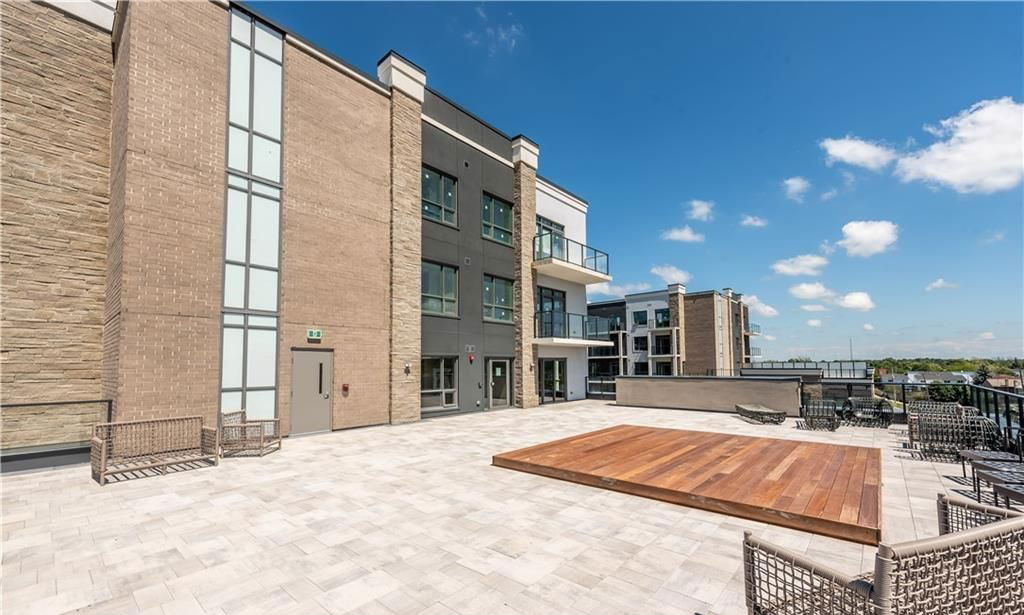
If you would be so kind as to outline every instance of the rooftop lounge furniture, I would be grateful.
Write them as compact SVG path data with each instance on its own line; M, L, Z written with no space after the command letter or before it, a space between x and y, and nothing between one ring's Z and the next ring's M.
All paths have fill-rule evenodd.
M887 427L892 421L893 409L891 403L884 398L864 397L850 397L844 402L843 411L844 416L851 420L856 424Z
M909 430L915 434L911 443L924 453L932 454L955 455L961 450L998 450L1004 445L1003 439L995 422L986 417L979 416L974 412L965 412L962 416L930 414L908 416Z
M224 456L237 455L261 456L280 449L282 440L279 419L255 419L247 418L245 410L222 413L220 420L220 440L221 450Z
M907 404L906 411L908 423L908 435L911 447L915 446L917 438L917 418L924 415L947 416L963 416L967 414L978 414L977 409L972 408L968 409L956 402L941 402L926 400L922 401L912 401Z
M1010 507L1011 500L1017 503L1024 505L1024 484L1004 484L1000 485L994 485L993 489L996 495L998 502L998 497L1002 496L1006 502L1006 506Z
M182 417L121 422L101 423L94 426L94 435L91 440L91 463L92 477L101 485L105 485L110 476L138 473L152 470L161 473L169 466L186 466L198 463L218 464L218 429L203 426L203 419L199 416Z
M744 571L748 611L752 615L908 615L957 614L1018 615L1024 611L1024 513L987 506L939 494L937 503L940 536L893 545L879 544L873 572L851 577L801 555L753 537L748 530L744 539Z
M743 417L762 423L780 424L784 422L786 415L785 411L773 409L759 404L736 404L735 407L738 414Z
M836 403L831 400L810 400L804 405L803 412L803 419L808 428L813 429L826 429L831 431L835 431L841 422L836 410Z

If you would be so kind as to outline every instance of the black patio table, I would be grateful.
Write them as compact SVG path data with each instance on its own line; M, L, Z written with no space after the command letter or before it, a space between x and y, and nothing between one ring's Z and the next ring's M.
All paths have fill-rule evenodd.
M982 462L989 461L1013 461L1020 462L1024 461L1019 454L1010 452L975 449L969 450L959 450L958 454L961 460L963 476L967 478L965 461L971 461L972 463L978 461Z
M997 484L993 485L993 489L997 496L997 505L998 503L998 496L1002 496L1006 502L1006 508L1010 508L1010 500L1024 504L1024 484L1013 484L1008 483L1004 484Z
M994 486L1002 484L1020 484L1024 485L1024 466L1016 470L988 470L976 469L974 483L976 495L980 503L981 498L980 487L982 481ZM993 491L994 497L997 497L995 491Z

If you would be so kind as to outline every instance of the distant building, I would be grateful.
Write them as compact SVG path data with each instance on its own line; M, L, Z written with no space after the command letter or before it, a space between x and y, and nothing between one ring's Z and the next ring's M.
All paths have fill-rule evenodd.
M879 379L879 382L885 384L930 384L934 383L949 384L961 384L973 382L974 372L930 371L913 371L902 374L895 373L882 375Z

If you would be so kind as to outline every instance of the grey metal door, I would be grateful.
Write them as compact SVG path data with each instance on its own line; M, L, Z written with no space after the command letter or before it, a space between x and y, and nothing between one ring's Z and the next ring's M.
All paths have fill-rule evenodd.
M332 413L333 353L328 351L316 351L292 350L291 428L292 435L330 431Z

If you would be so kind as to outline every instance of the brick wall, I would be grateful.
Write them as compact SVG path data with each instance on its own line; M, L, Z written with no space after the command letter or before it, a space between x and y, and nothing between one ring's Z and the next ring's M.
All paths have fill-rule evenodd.
M24 2L1 3L3 67L0 76L3 157L0 166L2 225L0 260L3 271L0 295L2 306L2 387L4 403L102 398L102 340L108 204L110 185L110 105L112 70L108 33L42 4ZM35 435L53 441L81 439L81 416L91 423L100 409L89 407L71 411L48 407L46 415L67 414L73 434L61 434L62 420ZM5 443L18 429L9 422L17 412L4 410Z
M683 297L685 330L684 336L686 352L685 370L687 374L696 375L704 375L708 370L715 369L717 364L717 353L715 313L715 294L706 294L704 295L687 295Z
M386 423L389 419L389 316L390 184L389 99L330 67L301 50L286 43L284 69L284 184L282 222L282 245L278 407L283 429L290 429L291 347L334 348L333 428L341 428ZM306 344L306 328L321 328L324 340L318 345ZM418 308L419 268L416 260L416 287ZM343 383L351 385L348 394L340 392ZM418 395L411 395L418 410ZM418 325L418 312L412 320Z
M114 88L116 104L113 143L123 143L123 164L114 175L115 202L114 239L111 254L120 253L120 276L111 262L110 285L120 288L120 299L109 306L109 362L116 365L117 419L122 420L167 416L202 415L212 422L217 415L219 395L220 315L222 289L228 12L210 2L134 2L128 7L128 50L119 57ZM126 119L121 116L125 99L129 105Z
M534 320L535 308L534 291L536 287L535 273L533 268L534 252L534 239L536 232L536 170L523 162L516 162L515 166L514 191L516 214L514 220L513 247L517 257L514 296L514 309L519 318L516 324L515 346L516 376L514 385L515 403L518 407L529 408L539 405L534 342Z

